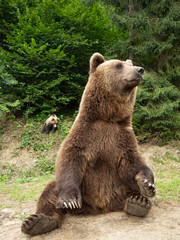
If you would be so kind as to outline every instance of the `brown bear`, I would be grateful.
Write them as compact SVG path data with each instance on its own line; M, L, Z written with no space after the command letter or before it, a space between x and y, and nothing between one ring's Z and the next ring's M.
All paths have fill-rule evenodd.
M57 126L59 122L59 118L56 118L58 117L54 114L50 116L45 122L43 127L42 132L43 133L49 134L51 130L53 133L55 133L58 128L57 127Z
M22 232L32 235L42 234L50 231L56 228L60 227L65 213L88 214L106 213L112 211L116 211L123 210L131 215L138 216L145 216L151 208L151 203L148 198L155 196L155 189L153 173L147 166L145 162L139 154L137 143L132 127L132 115L135 102L137 87L141 81L144 68L133 66L130 60L123 61L117 60L113 60L105 61L104 57L98 53L94 53L90 60L90 69L89 80L85 88L80 105L79 113L68 135L62 144L56 160L55 175L55 180L47 184L39 199L37 206L36 214L30 216L22 222Z

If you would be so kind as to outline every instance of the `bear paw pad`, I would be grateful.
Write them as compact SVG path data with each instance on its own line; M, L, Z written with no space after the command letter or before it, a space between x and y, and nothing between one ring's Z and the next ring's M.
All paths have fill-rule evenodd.
M42 213L37 214L31 215L23 221L21 228L22 232L23 232L26 234L32 235L32 236L49 232L58 227L58 223L56 219L52 217L48 217L48 216Z
M126 212L131 215L136 216L142 217L146 215L150 209L151 207L151 202L146 198L142 196L131 196L127 201L126 208Z

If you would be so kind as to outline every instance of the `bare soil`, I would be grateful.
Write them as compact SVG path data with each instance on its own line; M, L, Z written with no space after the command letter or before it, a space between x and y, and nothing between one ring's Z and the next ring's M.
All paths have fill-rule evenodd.
M116 212L94 216L77 216L67 215L64 220L62 227L49 233L34 237L30 237L22 233L20 228L22 222L19 218L22 213L26 214L30 212L34 212L36 202L30 201L21 206L17 206L7 209L0 210L0 239L7 240L26 240L30 239L35 240L84 240L124 240L178 240L180 239L180 205L176 202L162 202L158 203L154 202L154 205L150 213L144 218L140 218L126 215L124 212Z
M149 214L144 218L129 216L123 212L116 212L94 216L77 216L67 215L64 220L62 227L51 232L40 236L30 237L22 233L21 232L21 225L22 221L21 219L23 215L27 216L27 215L35 212L36 202L31 200L20 205L17 200L11 200L4 194L0 193L0 204L3 205L12 206L10 208L0 209L0 239L5 240L26 240L30 239L35 240L108 240L152 240L180 240L180 203L175 201L167 201L153 200L153 206ZM3 150L0 151L0 155L1 163L13 163L17 166L27 165L32 166L36 160L35 155L31 150L17 150L18 143L17 140L12 141L12 138L6 138L4 144ZM167 148L148 144L142 144L140 148L141 153L145 158L149 166L153 168L153 164L151 158L151 156L159 154L162 155L166 152Z

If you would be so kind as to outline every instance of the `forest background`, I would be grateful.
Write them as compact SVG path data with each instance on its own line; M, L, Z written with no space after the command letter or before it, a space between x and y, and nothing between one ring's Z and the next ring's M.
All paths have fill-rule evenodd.
M89 0L0 0L0 115L1 129L9 121L21 117L26 121L32 118L38 121L45 121L50 114L54 113L61 117L67 115L76 115L83 90L88 78L89 64L89 59L94 52L99 52L104 55L106 59L117 58L123 60L132 59L134 64L145 68L144 79L138 91L133 120L134 131L144 139L151 137L157 137L166 143L172 139L180 139L180 69L179 65L180 61L180 2L173 0L103 0L99 1Z

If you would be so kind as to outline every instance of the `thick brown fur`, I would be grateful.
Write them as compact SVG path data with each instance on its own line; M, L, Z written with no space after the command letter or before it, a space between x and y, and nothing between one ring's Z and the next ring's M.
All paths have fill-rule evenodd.
M36 215L32 215L23 222L22 229L23 232L33 235L44 233L60 226L65 212L90 214L103 213L113 211L124 210L129 214L137 216L145 216L148 212L151 206L148 197L153 197L155 193L154 179L152 171L147 167L145 162L139 154L137 143L132 127L132 115L135 102L137 88L142 78L143 69L139 67L133 66L130 60L123 61L115 60L105 61L104 57L98 53L94 53L90 60L90 71L89 80L83 94L78 115L68 135L61 146L56 161L55 181L48 184L45 188L38 202Z

